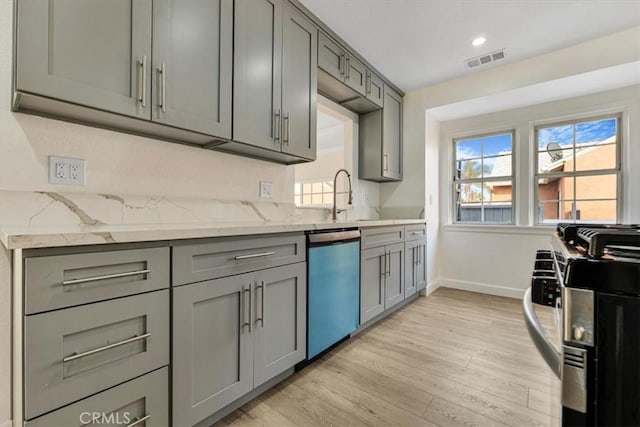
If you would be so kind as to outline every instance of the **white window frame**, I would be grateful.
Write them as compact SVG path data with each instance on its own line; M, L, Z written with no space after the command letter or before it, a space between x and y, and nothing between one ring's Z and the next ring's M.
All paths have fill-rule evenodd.
M536 124L533 128L533 156L534 160L533 169L533 206L532 206L534 222L535 226L553 227L562 222L588 223L589 222L606 222L605 220L591 221L584 221L573 219L567 219L549 220L544 222L540 221L539 212L540 199L539 201L538 181L542 178L553 178L590 176L607 175L616 175L616 218L614 222L620 222L622 210L622 186L623 182L622 155L623 138L622 123L623 114L619 112L607 114L582 115L578 118ZM616 167L607 169L595 169L580 171L541 173L539 171L539 155L538 130L546 128L573 125L574 131L573 139L574 137L573 151L575 159L575 126L580 123L596 121L606 119L616 119ZM576 196L575 179L574 181L572 215L574 219L576 215ZM610 199L600 199L603 200L612 200Z
M452 139L452 183L450 193L452 197L452 223L458 225L474 225L494 227L515 225L517 213L516 210L516 151L516 129L511 129L494 131L460 136ZM479 139L504 134L511 134L511 176L471 178L461 179L457 177L457 152L456 148L457 142L472 139ZM457 185L468 183L481 183L505 181L510 178L511 184L511 222L486 222L484 218L484 202L481 208L481 221L459 221L457 218ZM483 154L480 158L482 167L485 156ZM487 157L497 157L495 156L486 156Z

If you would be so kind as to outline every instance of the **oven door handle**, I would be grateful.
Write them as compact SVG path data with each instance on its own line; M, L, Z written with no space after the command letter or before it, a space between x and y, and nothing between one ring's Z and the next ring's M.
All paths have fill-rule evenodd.
M531 298L531 287L525 291L523 298L523 309L525 321L529 334L535 346L538 350L547 364L559 379L561 376L561 354L556 348L547 334L544 328L540 322L535 312Z

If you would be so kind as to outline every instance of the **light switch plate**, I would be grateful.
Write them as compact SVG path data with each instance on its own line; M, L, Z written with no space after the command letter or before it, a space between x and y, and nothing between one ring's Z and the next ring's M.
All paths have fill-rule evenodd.
M268 181L260 181L260 198L266 198L271 199L273 194L273 183Z
M66 158L54 156L49 156L49 183L53 184L74 185L85 185L85 160L83 159Z

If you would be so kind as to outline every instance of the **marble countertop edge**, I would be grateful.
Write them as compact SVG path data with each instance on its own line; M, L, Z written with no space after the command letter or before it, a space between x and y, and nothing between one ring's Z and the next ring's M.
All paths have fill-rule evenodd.
M422 224L426 223L426 219L381 219L379 220L356 220L317 222L225 222L210 224L149 224L115 225L43 227L0 227L0 242L9 250L105 244L143 242L236 236L290 232L298 232L347 228L362 228L384 226Z

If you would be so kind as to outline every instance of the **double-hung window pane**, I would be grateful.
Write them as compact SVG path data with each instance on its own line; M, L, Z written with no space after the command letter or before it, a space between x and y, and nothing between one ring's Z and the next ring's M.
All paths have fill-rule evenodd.
M616 222L618 215L618 187L620 180L620 116L614 116L574 121L566 123L536 127L536 177L537 223L574 222Z
M484 223L507 224L513 223L513 150L514 132L503 132L493 134L454 140L454 221L460 223Z

